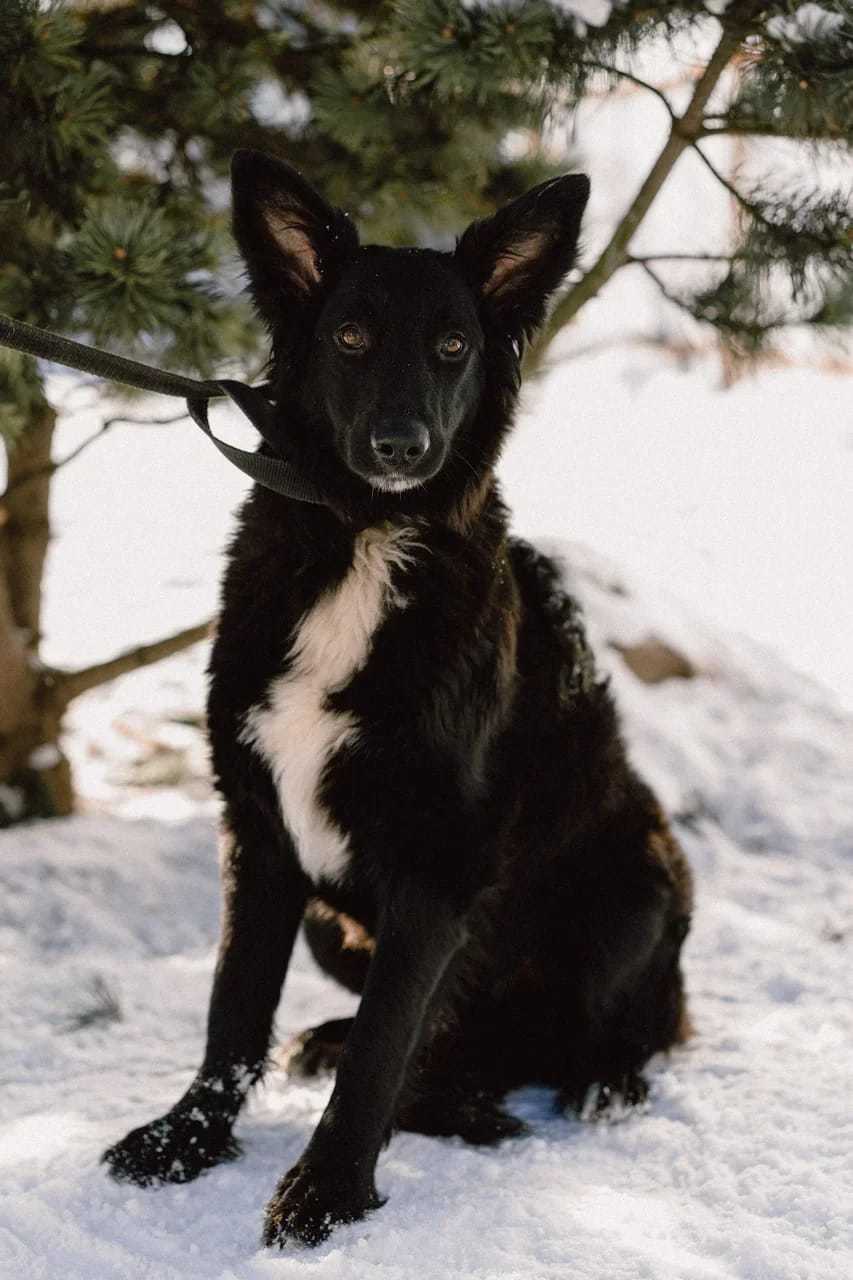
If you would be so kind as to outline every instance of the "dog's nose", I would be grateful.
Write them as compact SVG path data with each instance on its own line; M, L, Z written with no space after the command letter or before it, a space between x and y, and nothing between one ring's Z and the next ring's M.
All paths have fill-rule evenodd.
M383 425L374 429L371 434L371 445L374 452L385 468L402 469L411 469L426 455L430 443L429 432L423 423L416 421Z

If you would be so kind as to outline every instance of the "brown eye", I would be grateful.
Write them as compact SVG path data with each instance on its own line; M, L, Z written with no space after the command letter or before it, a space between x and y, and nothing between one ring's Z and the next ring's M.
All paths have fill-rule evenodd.
M448 359L455 359L463 355L467 348L467 343L465 339L461 334L454 333L447 336L440 345L439 350L441 356Z
M359 352L365 349L367 344L365 336L360 327L354 323L346 323L337 330L335 336L338 345L348 352Z

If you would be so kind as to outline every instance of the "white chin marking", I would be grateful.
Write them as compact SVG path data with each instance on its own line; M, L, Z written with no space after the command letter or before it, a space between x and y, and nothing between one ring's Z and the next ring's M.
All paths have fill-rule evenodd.
M392 579L413 561L418 531L409 527L365 529L356 536L351 566L340 583L320 596L296 624L290 646L290 665L286 673L273 680L263 703L250 709L240 736L265 759L277 786L283 820L292 835L302 867L312 880L337 880L345 873L349 860L349 837L332 821L319 796L326 767L338 751L358 738L359 726L357 716L328 709L328 694L343 689L367 662L375 634L390 611L406 605Z
M403 492L420 486L422 482L416 479L384 477L372 477L370 481L371 486L376 489L387 492Z

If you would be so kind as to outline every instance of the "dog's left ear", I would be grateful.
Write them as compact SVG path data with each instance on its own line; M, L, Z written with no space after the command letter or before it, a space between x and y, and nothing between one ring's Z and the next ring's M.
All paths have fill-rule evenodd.
M358 246L357 229L343 211L329 206L318 193L293 167L267 154L252 150L236 151L232 161L232 197L234 234L248 270L251 290L260 313L271 326L282 319L282 305L314 302L331 285Z
M543 320L547 302L574 262L582 216L590 191L589 179L580 173L553 179L538 186L497 212L493 217L473 223L461 236L454 257L479 298L485 319L501 326L514 338L529 337Z

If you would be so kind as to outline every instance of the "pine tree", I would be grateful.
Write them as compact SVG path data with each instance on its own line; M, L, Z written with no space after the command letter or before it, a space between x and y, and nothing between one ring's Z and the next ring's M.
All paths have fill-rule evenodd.
M819 335L843 334L853 315L853 250L849 190L826 188L805 177L795 186L724 175L707 152L706 141L720 136L785 138L804 152L848 156L853 136L853 0L811 5L730 0L660 4L647 0L511 0L477 3L466 0L328 0L322 5L270 0L0 0L0 311L189 374L248 370L259 357L259 336L235 280L230 282L226 169L235 146L259 146L285 156L356 217L370 238L393 243L449 243L461 227L555 170L541 136L547 120L563 117L587 94L629 85L664 102L672 123L665 144L596 260L573 279L527 363L535 372L555 335L621 270L643 271L670 302L712 333L739 359L754 356L791 325ZM47 546L53 412L36 362L0 349L0 431L8 456L7 489L0 499L0 782L25 777L48 809L67 809L71 796L66 767L34 749L56 741L64 707L76 694L194 641L204 629L195 628L82 672L46 672L38 662L42 576ZM684 255L633 256L630 245L658 193L688 150L730 191L740 210L737 240L722 254L694 255L695 280L684 277ZM711 52L677 111L667 90L642 75L645 50L694 32L710 40ZM505 139L522 131L531 142L520 159L508 160Z
M791 1L715 0L689 3L650 3L646 0L467 3L457 0L399 0L393 47L394 82L411 100L444 102L455 112L475 100L478 110L499 118L508 91L516 97L514 120L525 114L529 126L538 129L549 114L565 114L589 92L628 83L662 100L672 120L669 135L647 178L627 207L603 251L562 298L529 365L537 368L554 335L623 267L643 269L667 299L714 332L737 356L757 355L780 330L801 327L830 338L842 336L853 318L853 246L849 154L853 138L853 2L826 0L819 5ZM695 255L698 273L693 288L667 284L666 260L683 262L684 255L657 255L654 261L631 256L631 241L681 155L689 148L730 192L740 210L740 236L725 254ZM725 136L784 138L801 147L806 162L817 152L838 154L844 186L828 191L806 178L794 188L761 179L732 181L717 169L702 143ZM667 94L636 69L652 42L713 32L713 51L696 79L687 108L677 113ZM708 261L712 256L719 266L709 283ZM577 16L590 13L599 26Z

